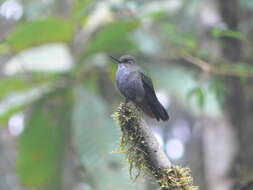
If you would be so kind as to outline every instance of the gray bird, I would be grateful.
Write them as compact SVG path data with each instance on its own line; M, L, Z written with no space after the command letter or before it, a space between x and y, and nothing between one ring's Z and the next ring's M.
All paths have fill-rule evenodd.
M161 120L165 121L169 119L168 113L167 112L157 98L153 87L152 80L148 76L144 74L140 67L136 64L136 60L129 55L123 55L118 59L111 56L110 57L119 64L118 69L116 75L116 83L119 90L122 95L126 98L126 102L131 101L135 103L142 111L152 118L156 118L158 122L161 118Z

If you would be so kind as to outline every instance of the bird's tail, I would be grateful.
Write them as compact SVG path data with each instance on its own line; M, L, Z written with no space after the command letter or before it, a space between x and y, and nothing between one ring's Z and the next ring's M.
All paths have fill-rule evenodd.
M166 110L165 109L156 97L152 97L150 96L146 98L143 101L139 102L135 101L134 103L139 107L143 110L142 111L152 118L156 118L158 122L161 118L161 120L166 121L169 119L169 116Z
M169 119L169 116L167 112L160 102L159 101L155 95L154 97L151 98L153 99L148 98L148 104L153 113L158 121L161 119L161 120L166 121Z

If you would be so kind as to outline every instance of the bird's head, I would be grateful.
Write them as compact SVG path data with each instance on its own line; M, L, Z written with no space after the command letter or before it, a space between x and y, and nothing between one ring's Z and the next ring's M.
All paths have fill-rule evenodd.
M111 58L119 64L131 64L129 65L137 63L136 62L136 61L132 56L128 55L124 55L122 56L118 59L113 57L114 56L110 56Z

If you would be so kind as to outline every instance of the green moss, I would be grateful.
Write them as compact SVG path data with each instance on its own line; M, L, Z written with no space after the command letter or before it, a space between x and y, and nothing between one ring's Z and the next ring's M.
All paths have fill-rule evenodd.
M160 189L165 190L169 189L174 190L196 190L199 188L198 187L193 185L193 179L190 174L190 169L188 168L177 166L172 166L174 167L158 170L159 171L154 171L153 174L155 176L156 180L159 184L160 185Z
M150 163L149 156L147 153L146 148L147 146L140 130L141 121L140 112L135 106L130 103L127 104L121 103L117 110L112 116L116 121L120 127L122 134L120 146L120 152L124 152L127 160L129 164L129 170L131 178L135 180L141 173L148 176L153 176L159 185L161 190L196 190L199 188L193 185L193 181L190 175L190 169L177 166L174 166L170 168L160 169L154 168Z
M144 140L142 136L140 134L139 129L140 123L141 123L139 110L131 104L125 104L121 103L116 112L113 115L113 117L119 125L121 129L122 133L121 141L119 149L126 154L126 158L129 164L129 168L131 178L135 180L139 175L140 175L141 171L147 170L146 167L146 158L145 160L146 155L145 150L144 151L140 145L141 144L143 144Z

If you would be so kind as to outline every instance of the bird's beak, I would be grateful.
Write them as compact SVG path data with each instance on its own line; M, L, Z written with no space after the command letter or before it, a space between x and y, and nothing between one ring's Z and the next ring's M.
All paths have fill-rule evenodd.
M118 63L121 63L120 60L119 60L116 58L112 56L110 56L111 59Z

